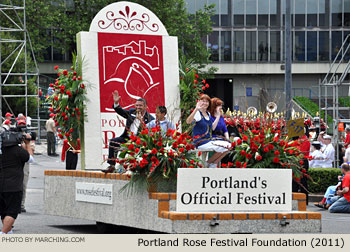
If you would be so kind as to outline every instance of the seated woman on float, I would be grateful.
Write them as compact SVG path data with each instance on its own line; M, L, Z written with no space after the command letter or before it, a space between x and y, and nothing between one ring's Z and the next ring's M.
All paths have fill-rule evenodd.
M210 109L211 103L210 97L207 95L202 95L195 108L188 118L187 118L185 122L189 124L194 123L193 132L194 143L197 147L197 149L209 149L215 151L214 155L209 158L208 163L209 168L213 168L217 167L218 162L226 155L231 145L229 142L221 140L212 140L212 131L216 129L221 116L220 107L217 106L216 117L213 123L210 118L210 113L207 111Z
M213 124L214 124L215 120L219 117L219 120L215 129L212 133L212 139L215 140L225 140L230 141L229 136L228 130L226 126L225 120L222 114L222 110L223 102L221 99L215 97L211 99L211 107L209 111L210 113L210 118Z

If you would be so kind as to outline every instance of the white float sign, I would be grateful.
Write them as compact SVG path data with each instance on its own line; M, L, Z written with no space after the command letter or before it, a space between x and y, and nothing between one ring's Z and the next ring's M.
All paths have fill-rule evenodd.
M178 170L176 212L204 212L237 211L292 211L292 171L289 169L196 169L182 168Z
M165 27L156 15L146 8L133 2L120 1L111 4L99 11L92 21L88 32L78 32L77 37L78 56L82 59L82 76L87 86L86 121L84 125L84 133L82 139L82 153L81 160L83 169L90 170L105 168L109 165L103 162L108 158L108 148L110 140L121 135L125 127L125 119L114 112L112 92L117 89L121 97L120 104L125 109L132 108L138 98L146 98L149 112L154 115L157 106L162 105L166 106L168 110L167 118L176 123L180 117L179 100L180 102L178 60L178 46L177 37L169 36Z
M112 205L113 203L113 185L111 184L89 183L81 182L76 182L75 187L76 197L76 201L90 202L93 203L107 204Z

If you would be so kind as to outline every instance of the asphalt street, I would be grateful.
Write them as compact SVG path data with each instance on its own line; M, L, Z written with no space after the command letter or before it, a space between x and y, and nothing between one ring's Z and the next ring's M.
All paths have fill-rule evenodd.
M44 142L42 145L37 145L35 155L35 162L30 167L30 176L28 184L26 207L27 212L19 215L15 223L14 232L17 234L93 234L98 233L95 222L87 220L76 219L64 217L45 215L43 211L43 205L44 171L48 169L65 169L65 164L60 161L60 157L52 157L46 155L46 146ZM326 234L339 233L350 234L350 214L332 214L325 210L315 207L311 201L308 207L308 211L322 212L322 233ZM135 233L149 233L144 230L140 230L122 227L114 227L111 232L114 233L126 233L130 234ZM57 154L61 152L61 146L58 146ZM80 164L78 164L78 169L80 169Z

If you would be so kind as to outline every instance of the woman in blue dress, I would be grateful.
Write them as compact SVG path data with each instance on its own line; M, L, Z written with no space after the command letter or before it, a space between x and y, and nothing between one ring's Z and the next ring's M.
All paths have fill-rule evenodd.
M194 123L193 132L194 143L197 147L197 149L210 149L215 151L214 155L209 158L208 163L209 168L217 167L218 162L226 155L230 147L230 143L226 141L218 140L213 140L212 135L212 131L216 129L221 116L217 116L213 122L210 118L210 114L208 111L211 105L211 98L207 95L202 95L197 104L195 108L188 118L186 119L186 123L190 124ZM220 115L219 107L218 109Z
M211 99L211 103L210 114L211 122L212 120L213 124L217 117L219 117L219 120L217 125L215 129L212 134L213 139L230 141L229 136L228 130L226 126L226 125L222 112L223 101L220 99L215 97Z

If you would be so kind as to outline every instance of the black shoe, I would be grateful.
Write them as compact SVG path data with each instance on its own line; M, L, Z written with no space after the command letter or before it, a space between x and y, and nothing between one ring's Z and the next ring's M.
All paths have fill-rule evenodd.
M319 203L318 203L313 204L317 207L325 209L325 204Z
M22 209L21 207L21 213L25 213L26 211L27 210L23 207Z
M56 156L54 157L58 156L60 156L56 153L55 153L50 156Z
M115 170L115 166L111 165L109 166L105 169L100 170L105 173L113 173Z

